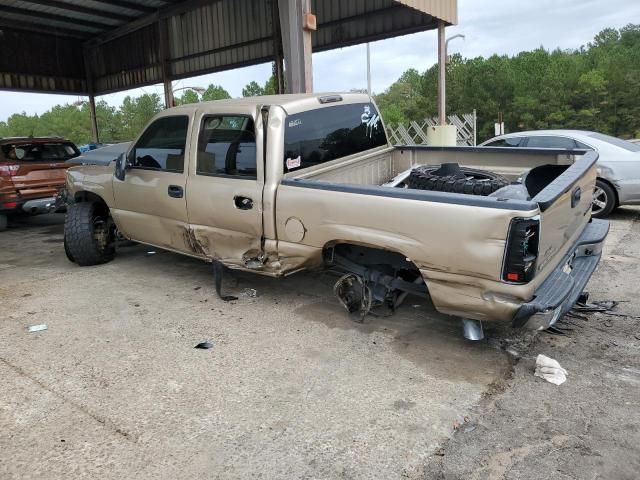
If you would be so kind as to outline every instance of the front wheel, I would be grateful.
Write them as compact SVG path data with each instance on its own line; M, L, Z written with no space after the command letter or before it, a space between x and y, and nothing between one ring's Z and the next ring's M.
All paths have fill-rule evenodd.
M3 231L7 229L8 224L8 220L6 215L0 215L0 231Z
M592 217L597 218L603 218L608 216L613 211L616 206L616 194L613 188L607 183L601 180L597 180L593 196L592 213Z
M65 243L65 252L68 258L81 266L88 266L106 263L112 260L115 255L115 229L108 212L108 208L95 203L81 202L69 206L66 214L64 239Z

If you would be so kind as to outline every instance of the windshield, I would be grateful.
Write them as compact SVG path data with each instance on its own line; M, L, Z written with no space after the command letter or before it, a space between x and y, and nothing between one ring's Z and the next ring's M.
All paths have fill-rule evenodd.
M595 132L587 134L588 136L597 140L602 141L631 152L640 152L640 145L635 144L618 138L603 134Z
M36 162L41 161L45 162L54 161L63 161L78 156L80 153L72 143L41 143L19 143L3 145L2 147L3 158L14 161L32 161Z

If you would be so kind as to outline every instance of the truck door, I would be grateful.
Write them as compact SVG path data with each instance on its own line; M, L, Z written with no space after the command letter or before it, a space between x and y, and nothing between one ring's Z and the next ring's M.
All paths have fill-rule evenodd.
M199 132L192 132L192 143L195 153L187 185L187 203L193 252L202 255L219 260L224 263L244 267L260 254L263 230L262 199L264 180L264 171L262 159L262 128L256 128L256 124L261 125L260 116L248 110L244 113L201 113L197 120Z
M123 181L114 177L113 184L115 204L112 214L119 228L124 235L136 241L183 252L188 251L186 237L188 226L185 191L187 172L185 168L185 159L190 154L187 142L189 126L189 117L185 115L169 115L158 118L151 123L135 143L128 153L129 168Z

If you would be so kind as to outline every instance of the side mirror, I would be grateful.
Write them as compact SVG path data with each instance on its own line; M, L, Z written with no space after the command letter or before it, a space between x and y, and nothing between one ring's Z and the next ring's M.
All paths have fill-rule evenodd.
M127 157L126 153L121 153L118 157L116 161L114 175L119 181L124 181L126 175L126 171L129 167L127 161Z

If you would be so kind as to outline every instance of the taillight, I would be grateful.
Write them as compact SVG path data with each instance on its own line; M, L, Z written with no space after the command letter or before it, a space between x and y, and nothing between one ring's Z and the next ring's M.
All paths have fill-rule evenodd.
M5 177L12 177L16 175L19 168L19 165L13 164L0 164L0 176Z
M517 218L512 220L510 228L503 270L503 280L512 283L526 283L533 279L535 273L538 254L540 228L538 219L527 219Z

